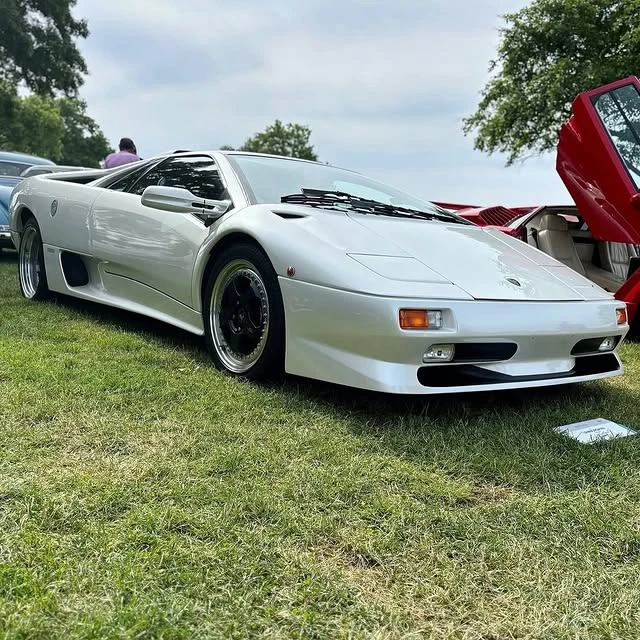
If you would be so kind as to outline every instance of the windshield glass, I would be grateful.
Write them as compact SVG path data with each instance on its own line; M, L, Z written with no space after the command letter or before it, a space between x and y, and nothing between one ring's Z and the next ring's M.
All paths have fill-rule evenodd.
M328 191L336 191L394 206L429 212L442 212L443 210L430 203L413 197L391 187L351 171L340 169L326 165L284 158L229 154L228 157L250 190L254 202L260 204L273 204L280 203L283 196L301 193L301 189L314 189Z
M23 163L4 160L0 160L0 175L7 176L18 176L26 169L31 165Z

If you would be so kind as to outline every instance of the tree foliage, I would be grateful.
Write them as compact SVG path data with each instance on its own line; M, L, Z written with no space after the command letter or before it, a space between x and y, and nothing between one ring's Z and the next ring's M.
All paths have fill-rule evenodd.
M95 122L86 112L86 103L76 97L76 91L81 86L87 67L75 43L76 39L88 37L87 21L74 19L72 12L77 0L0 0L0 148L43 156L61 164L95 166L110 150L107 140ZM18 87L27 88L29 95L20 95Z
M107 140L95 122L86 113L86 104L82 101L72 97L52 98L33 94L23 97L19 96L15 88L0 83L0 149L28 153L48 158L59 164L66 164L98 167L98 163L110 150Z
M293 123L283 124L280 120L276 120L273 124L269 126L262 132L256 134L248 139L239 150L294 157L309 160L318 160L310 142L311 131L308 126Z
M475 148L488 153L505 152L508 164L528 154L536 154L551 150L556 146L559 127L569 115L571 103L578 93L626 76L640 74L640 0L534 0L530 5L517 12L504 16L506 26L501 31L501 38L496 57L490 64L491 77L483 91L476 112L464 121L465 134L473 133Z
M86 64L75 43L76 38L86 38L89 32L86 21L74 19L71 11L77 0L0 0L0 79L15 87L22 82L34 93L51 96L57 93L73 94L83 82L83 76L87 71Z
M63 97L55 101L60 115L63 127L62 140L62 152L53 158L58 164L74 165L92 167L97 167L100 160L104 158L112 150L109 143L95 121L86 114L86 102L75 98Z

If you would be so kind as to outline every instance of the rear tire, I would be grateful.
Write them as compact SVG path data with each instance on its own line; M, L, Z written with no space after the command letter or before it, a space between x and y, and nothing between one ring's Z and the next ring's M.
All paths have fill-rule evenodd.
M225 248L216 258L208 277L205 290L203 310L206 343L217 368L233 376L256 380L279 377L284 372L285 338L285 322L283 301L276 273L268 258L260 248L247 242Z
M51 294L48 286L44 262L44 253L42 240L38 224L34 218L29 218L24 226L19 247L18 267L19 283L21 292L24 297L31 300L41 300L49 298Z

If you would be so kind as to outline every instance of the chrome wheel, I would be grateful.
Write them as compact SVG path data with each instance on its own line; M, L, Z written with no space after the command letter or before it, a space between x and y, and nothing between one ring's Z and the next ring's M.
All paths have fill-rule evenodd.
M249 261L244 259L235 259L226 264L219 273L213 286L210 309L210 322L213 346L220 361L231 373L242 374L247 372L260 358L265 348L269 332L270 318L267 289L258 269Z
M39 290L41 281L42 245L37 228L32 225L26 225L20 245L19 264L19 276L21 288L25 297L30 298L35 297Z

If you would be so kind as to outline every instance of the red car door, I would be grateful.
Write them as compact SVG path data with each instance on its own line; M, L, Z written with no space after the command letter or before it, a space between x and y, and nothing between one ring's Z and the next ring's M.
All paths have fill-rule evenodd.
M572 117L561 127L555 167L596 239L622 243L640 244L640 83L637 77L629 77L578 95L572 106Z

